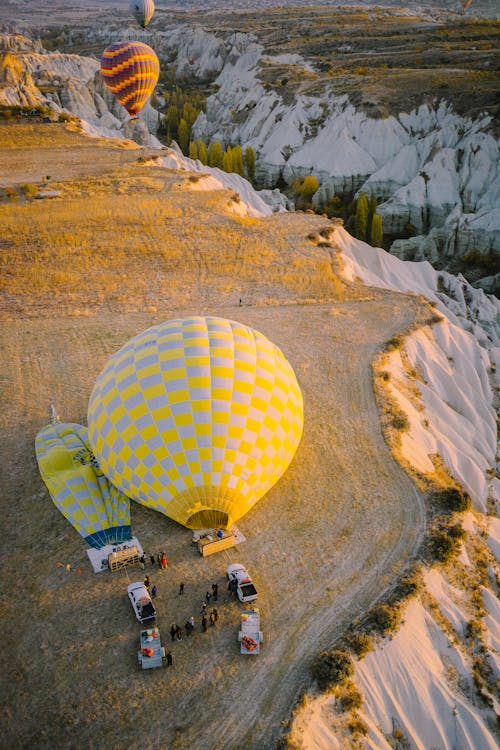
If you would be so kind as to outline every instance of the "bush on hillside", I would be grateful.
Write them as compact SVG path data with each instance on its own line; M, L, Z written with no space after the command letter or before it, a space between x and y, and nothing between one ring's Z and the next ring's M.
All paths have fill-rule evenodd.
M321 690L326 690L335 685L340 684L346 680L353 674L354 668L351 658L347 652L339 650L324 651L316 658L311 670L313 678L317 681L318 685Z
M343 686L339 697L340 701L341 710L345 712L361 708L363 700L361 693L353 682L349 681L345 686Z
M430 537L428 546L431 559L445 564L459 554L461 546L460 542L466 532L458 525L454 525L446 528L438 529L433 532Z
M384 604L379 604L372 608L370 615L376 629L384 635L385 635L397 628L401 619L401 615L398 605L391 606Z
M358 633L348 633L345 639L347 646L355 653L358 658L361 658L373 649L373 642L371 637L366 633L360 632Z
M33 197L38 194L38 188L35 184L31 183L24 183L20 185L20 189L23 194L27 197Z
M471 500L469 495L458 488L449 487L442 490L437 491L432 494L432 500L439 504L440 507L445 510L451 512L463 512L470 509L471 505Z

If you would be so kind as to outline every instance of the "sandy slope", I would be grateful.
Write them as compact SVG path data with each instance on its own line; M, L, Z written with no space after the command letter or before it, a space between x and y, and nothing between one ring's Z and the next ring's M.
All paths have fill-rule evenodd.
M248 540L236 551L202 560L190 543L190 532L161 516L133 505L132 526L147 552L165 548L171 562L167 572L148 571L159 589L159 623L166 643L171 622L199 616L201 598L214 579L224 592L224 572L228 559L245 562L258 585L265 642L259 659L240 657L236 640L239 606L221 597L219 625L204 636L198 627L192 640L173 644L175 669L141 673L136 665L138 629L125 596L126 584L141 572L92 575L81 539L52 506L39 476L34 456L34 435L47 419L51 400L65 419L84 422L87 402L94 379L109 355L132 335L165 317L164 309L154 313L92 313L86 317L62 317L47 298L40 318L4 320L1 331L3 408L0 418L0 458L7 471L2 482L3 586L2 626L9 667L1 676L7 700L4 739L11 747L54 748L226 748L272 748L301 686L308 681L307 664L320 648L329 644L353 617L362 612L403 566L420 535L420 498L412 483L392 459L382 437L372 391L370 363L383 342L413 321L418 304L414 297L369 290L319 303L287 304L282 273L273 280L272 248L291 223L302 236L321 221L317 217L299 216L292 220L274 217L264 226L268 251L260 243L257 255L245 240L246 224L238 224L246 266L253 268L257 286L266 273L267 303L231 307L223 299L235 299L230 287L218 303L209 295L196 309L177 306L175 314L199 312L227 316L256 327L279 346L293 365L305 396L305 432L295 460L282 481L238 524ZM81 575L55 567L58 560L82 569ZM207 267L204 285L216 284L216 269ZM175 596L181 579L187 584L184 598ZM279 285L279 300L272 295L272 283ZM194 227L201 238L207 227Z

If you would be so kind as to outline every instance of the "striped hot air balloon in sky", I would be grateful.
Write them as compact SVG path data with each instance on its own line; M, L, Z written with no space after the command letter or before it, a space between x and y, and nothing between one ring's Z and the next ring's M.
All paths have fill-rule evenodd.
M280 350L262 334L240 323L216 317L192 317L172 320L149 329L131 340L111 358L95 383L88 410L90 441L98 461L111 482L130 498L162 513L190 528L229 527L249 510L281 477L292 460L301 438L303 423L303 399L294 372Z
M133 41L126 41L112 44L104 50L101 59L101 71L105 84L129 113L133 117L137 116L154 89L158 79L160 67L158 59L154 51L147 45L141 42Z
M145 28L149 23L154 13L155 9L153 0L131 0L130 5L130 11L142 28Z

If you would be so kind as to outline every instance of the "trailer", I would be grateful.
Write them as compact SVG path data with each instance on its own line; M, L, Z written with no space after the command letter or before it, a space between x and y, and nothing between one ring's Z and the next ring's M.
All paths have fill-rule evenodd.
M238 640L240 644L240 653L245 654L257 655L260 651L260 645L263 641L263 634L260 628L260 615L259 610L255 608L241 613L240 620L240 629L238 635Z

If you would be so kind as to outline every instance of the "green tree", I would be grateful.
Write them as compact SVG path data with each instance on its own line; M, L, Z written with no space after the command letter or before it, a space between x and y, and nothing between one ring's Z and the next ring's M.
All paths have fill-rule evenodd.
M245 176L244 175L243 155L241 145L237 144L232 150L233 164L233 171L241 176Z
M197 142L198 152L198 157L200 161L203 165L207 165L208 161L208 157L206 144L202 140L198 140Z
M373 216L374 216L377 210L377 200L374 194L371 192L368 207L368 221L367 226L371 227L372 223Z
M228 146L225 151L223 155L223 160L222 167L225 172L235 172L234 165L233 152L230 145Z
M222 146L219 140L211 142L208 151L208 164L210 167L214 167L223 168L223 157Z
M199 158L198 151L198 145L196 142L190 141L189 146L189 158L195 160Z
M245 151L245 158L246 172L248 180L253 184L255 177L255 154L252 147L248 146Z
M372 218L371 228L370 235L370 244L374 247L382 247L383 235L382 217L375 213Z
M187 152L189 141L189 128L187 122L182 117L179 122L178 129L178 135L179 145L184 154Z
M368 202L365 194L361 192L357 200L356 205L355 219L354 223L355 229L355 237L366 242L367 237L368 219Z
M310 202L313 196L319 188L319 183L317 179L312 175L307 175L304 179L301 186L300 191L303 197L306 202Z
M166 133L167 139L176 139L178 136L178 123L179 125L178 111L176 106L169 106L166 112L165 121Z
M198 115L198 110L195 106L188 102L185 102L182 109L182 116L186 121L190 129L195 121Z

